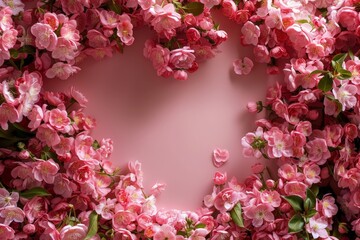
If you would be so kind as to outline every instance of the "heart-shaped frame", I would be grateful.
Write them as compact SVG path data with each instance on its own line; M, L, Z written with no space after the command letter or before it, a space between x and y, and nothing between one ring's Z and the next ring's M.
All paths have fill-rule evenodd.
M0 15L1 104L0 108L1 142L0 237L4 239L36 238L45 239L161 239L339 239L345 236L360 236L359 201L358 127L359 123L358 78L360 63L358 56L359 30L358 2L354 0L344 1L231 1L82 1L50 1L37 2L35 7L25 10L22 1L2 1ZM97 59L112 55L113 49L120 50L133 43L133 27L145 23L156 32L158 38L145 42L144 56L151 60L158 75L183 80L198 68L198 61L212 57L217 46L227 39L227 34L214 23L210 10L215 7L221 7L224 15L240 24L242 45L253 45L254 60L268 64L268 74L278 73L283 67L285 75L284 83L275 85L269 89L265 101L251 102L247 105L249 112L269 111L267 117L256 122L257 130L241 138L245 156L265 157L280 164L275 178L260 163L253 166L253 174L241 184L234 178L227 182L227 175L217 171L214 177L214 191L204 198L204 208L196 212L173 210L158 210L154 202L164 186L156 184L147 195L143 191L143 175L140 162L130 162L127 174L112 166L108 160L113 148L111 139L96 141L88 133L94 126L94 120L82 111L87 101L83 95L73 88L64 94L42 91L43 77L66 79L81 69L75 64L90 55ZM254 65L250 57L234 61L234 69L237 74L248 74Z

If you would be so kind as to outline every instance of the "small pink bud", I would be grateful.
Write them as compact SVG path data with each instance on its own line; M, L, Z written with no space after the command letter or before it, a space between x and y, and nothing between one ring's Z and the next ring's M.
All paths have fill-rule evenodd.
M266 180L266 184L267 188L274 188L275 184L275 181L271 179L267 179L269 180Z
M324 167L321 169L320 176L322 179L326 179L329 178L330 174L329 175L329 171L327 167Z
M36 230L36 228L34 224L26 224L23 228L23 232L27 234L31 234L35 232Z
M248 102L247 106L247 110L251 113L254 113L258 111L256 102Z
M222 185L226 183L227 179L227 173L216 172L214 177L213 180L215 185Z

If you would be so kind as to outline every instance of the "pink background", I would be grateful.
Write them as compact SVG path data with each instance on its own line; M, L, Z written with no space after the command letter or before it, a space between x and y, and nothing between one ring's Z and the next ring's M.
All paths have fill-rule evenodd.
M255 129L254 120L261 115L249 114L246 110L246 102L256 101L264 98L269 79L266 75L264 65L256 65L249 76L238 76L233 73L232 62L238 57L251 56L251 48L241 47L239 43L240 28L218 16L222 28L228 32L229 39L219 48L221 52L214 58L200 65L200 69L186 81L179 81L157 77L151 63L143 57L142 53L145 40L153 35L146 28L135 31L135 44L125 49L125 54L117 54L112 58L107 58L99 62L89 60L81 64L82 71L66 81L48 80L45 87L50 90L64 90L73 85L90 100L86 112L97 119L97 127L93 133L96 139L111 138L114 142L114 152L110 160L116 165L125 167L128 161L139 160L143 165L146 190L154 184L161 181L167 184L166 191L162 193L158 203L159 207L187 210L195 210L199 208L205 195L211 193L213 176L216 171L227 172L229 180L233 175L241 179L251 174L250 166L259 160L242 158L241 138L247 132ZM216 169L212 163L212 152L216 147L228 149L230 153L230 159L222 168Z

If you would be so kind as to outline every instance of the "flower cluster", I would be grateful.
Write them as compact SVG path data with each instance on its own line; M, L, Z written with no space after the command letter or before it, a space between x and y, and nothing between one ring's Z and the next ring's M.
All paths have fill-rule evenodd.
M208 239L360 239L360 164L359 159L360 139L359 135L360 113L360 62L359 49L360 35L359 0L313 0L239 1L227 0L173 1L139 0L42 1L27 10L20 0L0 1L0 234L1 239L153 239L157 240ZM215 172L213 193L204 197L204 207L195 212L157 209L156 198L164 188L164 184L155 184L148 195L144 193L141 163L135 162L128 163L128 171L121 172L118 168L111 166L110 157L113 147L111 139L94 140L90 133L95 126L95 120L82 112L88 100L79 92L72 88L66 93L45 92L42 87L44 78L66 79L78 71L77 63L89 55L98 60L134 43L133 29L140 25L148 25L158 37L145 43L144 56L150 59L158 75L183 80L198 67L198 62L214 56L214 49L228 37L213 21L210 10L215 7L221 8L224 15L241 25L241 44L252 45L256 62L268 63L268 73L279 73L283 63L285 80L268 89L265 102L251 102L246 106L251 113L267 110L267 117L256 122L257 129L241 138L244 156L264 157L278 164L277 175L272 177L262 164L255 164L252 168L253 174L240 183L234 178L228 181L226 173ZM252 60L246 57L234 62L235 72L240 75L249 74L253 66ZM213 164L219 168L229 159L227 150L216 149L213 154Z
M253 52L256 62L268 64L268 73L271 74L279 73L284 59L299 58L305 58L311 60L316 60L328 58L335 51L347 51L350 47L355 53L358 49L359 33L358 1L353 0L327 1L315 1L311 0L299 1L286 0L276 1L267 0L265 1L257 1L253 0L241 2L230 0L224 0L221 3L223 14L241 26L241 41L243 45L249 45L253 46Z
M136 26L147 24L153 29L158 37L156 41L150 41L146 46L145 56L151 59L158 75L166 77L173 76L177 79L182 80L187 79L188 73L196 71L198 67L198 62L214 56L213 50L228 37L226 33L217 29L212 19L208 8L204 8L204 4L199 2L172 2L132 1L50 1L40 1L37 7L24 10L25 5L6 2L1 6L0 23L1 38L0 45L0 61L2 68L11 67L21 71L38 71L48 78L66 79L81 69L76 64L88 56L98 59L112 55L114 51L122 51L125 46L132 45L134 41L133 30Z
M319 194L319 189L315 187L310 188L312 184L320 181L320 168L316 165L307 165L299 169L297 165L293 163L285 163L278 170L278 180L275 181L271 179L265 180L265 167L261 164L256 164L252 167L253 175L245 179L244 183L240 183L234 178L227 182L226 174L218 172L215 174L214 181L215 186L212 194L205 197L204 202L205 206L215 211L216 215L216 224L217 228L213 231L213 239L296 239L301 234L302 239L309 239L310 235L314 239L320 238L325 239L336 239L328 237L341 233L337 230L343 225L336 225L332 218L338 213L338 208L333 197L326 194Z

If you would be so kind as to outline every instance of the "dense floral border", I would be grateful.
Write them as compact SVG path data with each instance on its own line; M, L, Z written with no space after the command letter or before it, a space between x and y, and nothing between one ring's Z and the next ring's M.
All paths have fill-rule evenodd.
M360 25L360 0L277 0L273 1L203 0L163 0L47 0L23 3L19 0L0 0L0 185L0 239L7 239L206 239L360 239L360 139L358 134L360 121ZM155 37L145 43L144 56L150 60L159 76L186 80L189 73L196 71L200 62L214 56L215 48L228 38L212 19L211 9L221 9L224 15L238 24L241 29L241 44L253 46L254 61L268 64L268 74L276 74L283 68L285 75L284 81L270 88L264 102L250 102L247 106L250 112L267 111L266 119L256 121L257 129L243 137L242 142L245 156L261 157L278 164L277 176L272 176L261 163L252 167L253 174L240 183L234 178L228 181L226 173L216 172L213 192L205 197L203 207L196 212L156 209L156 199L165 186L156 183L149 193L144 193L141 166L140 162L130 162L126 173L111 165L109 158L113 148L111 139L95 140L89 134L96 121L82 112L88 100L79 92L73 88L66 92L55 93L42 90L42 81L51 78L66 79L81 69L76 65L89 55L99 60L134 43L133 28L144 25L153 29ZM249 74L254 64L252 58L234 60L234 70L238 75ZM223 163L226 158L226 151L216 150L214 163Z

